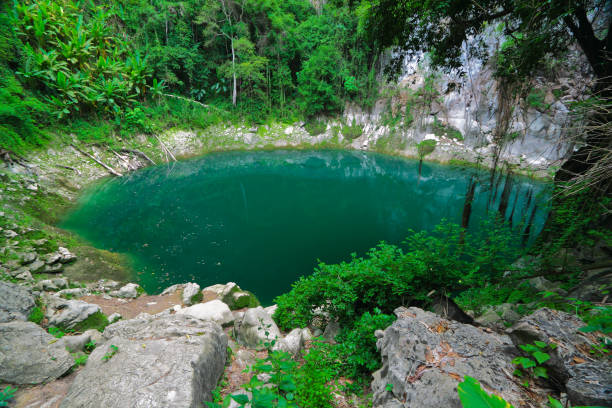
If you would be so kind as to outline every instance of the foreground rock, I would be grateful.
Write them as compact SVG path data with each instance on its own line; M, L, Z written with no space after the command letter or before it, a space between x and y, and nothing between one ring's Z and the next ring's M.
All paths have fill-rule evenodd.
M201 408L205 401L211 401L211 393L223 372L226 359L227 338L220 326L212 322L207 322L184 315L151 316L144 315L135 319L122 321L107 327L104 332L105 344L92 352L85 367L77 376L61 406L63 408L98 407L131 408L135 407L150 408ZM116 346L116 353L109 358L102 360L113 353L111 346Z
M8 282L0 281L0 323L8 322L14 320L26 321L30 313L35 306L35 299L30 290L18 285Z
M466 375L478 379L489 391L501 396L517 408L527 406L524 401L529 400L522 390L512 379L512 358L516 355L514 346L508 336L491 333L470 325L444 319L432 313L414 307L407 309L402 307L395 310L398 320L383 332L378 333L379 339L377 345L381 352L383 363L382 369L374 373L374 380L372 384L374 407L387 408L412 407L427 408L451 407L462 408L457 392L457 386Z
M523 317L517 324L508 330L515 344L532 344L537 340L547 343L554 343L558 346L553 351L547 351L551 358L543 364L548 370L548 375L561 384L565 384L568 396L572 405L585 405L612 406L612 390L610 386L612 382L612 364L609 359L593 359L589 352L597 342L597 338L590 334L578 331L586 324L573 315L559 311L543 308L528 316Z
M0 383L4 382L15 384L38 384L54 380L67 372L72 366L74 361L72 357L56 339L34 323L16 321L0 324Z
M241 319L237 319L234 323L234 333L237 340L242 344L248 347L255 348L263 347L265 344L282 337L279 329L268 313L260 306L259 307L248 309L244 314Z

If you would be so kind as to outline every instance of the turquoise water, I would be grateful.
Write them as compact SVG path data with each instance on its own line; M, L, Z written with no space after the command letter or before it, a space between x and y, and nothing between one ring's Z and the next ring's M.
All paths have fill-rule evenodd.
M424 163L421 178L417 173L419 162L371 153L321 150L315 151L271 151L215 153L196 159L148 168L122 177L108 180L88 190L60 225L84 237L97 247L127 254L134 260L137 276L133 277L150 293L155 293L172 284L193 280L203 286L230 281L256 293L263 303L270 303L275 296L286 291L298 277L311 273L318 260L333 263L348 259L353 252L361 254L382 240L399 244L410 230L430 229L444 218L459 223L469 179L473 174L484 182L476 190L470 225L475 225L487 214L488 186L489 173L472 169ZM517 221L528 219L535 202L542 208L546 199L545 184L518 178L511 193L508 215L517 198L513 219ZM532 233L537 234L545 221L546 211L537 210ZM525 209L528 188L535 190L534 198ZM497 198L501 195L503 183L498 189Z

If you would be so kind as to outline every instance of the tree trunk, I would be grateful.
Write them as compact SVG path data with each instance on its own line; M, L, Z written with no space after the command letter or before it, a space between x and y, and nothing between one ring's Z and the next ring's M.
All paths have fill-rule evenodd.
M233 84L232 101L233 106L236 106L237 100L237 83L235 65L235 57L234 40L232 36L231 41L232 63Z

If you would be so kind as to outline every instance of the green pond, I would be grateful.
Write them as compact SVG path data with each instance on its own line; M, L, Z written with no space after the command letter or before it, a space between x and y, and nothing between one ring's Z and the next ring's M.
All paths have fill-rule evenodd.
M311 273L318 262L334 263L349 259L351 253L362 254L382 240L399 244L410 230L431 229L444 218L460 224L469 178L475 177L482 182L477 185L470 224L471 229L486 217L490 193L488 172L467 168L424 163L419 178L417 161L370 153L347 151L281 151L230 152L210 154L200 158L143 169L120 178L108 179L87 190L77 205L64 219L61 226L82 236L99 248L126 254L133 260L136 275L132 279L141 284L148 293L158 293L171 284L195 281L202 286L233 281L256 294L264 304L270 304L274 297L286 291L298 277ZM533 217L532 240L541 229L546 217L547 185L519 177L514 181L507 211L516 225ZM491 209L497 209L503 186L502 180L489 205ZM535 217L530 216L536 203Z

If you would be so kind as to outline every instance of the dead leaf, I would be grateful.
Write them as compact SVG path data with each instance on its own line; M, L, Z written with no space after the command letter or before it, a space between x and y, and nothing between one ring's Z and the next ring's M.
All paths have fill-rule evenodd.
M573 358L573 362L576 364L581 364L586 363L586 360L582 358L575 356Z

